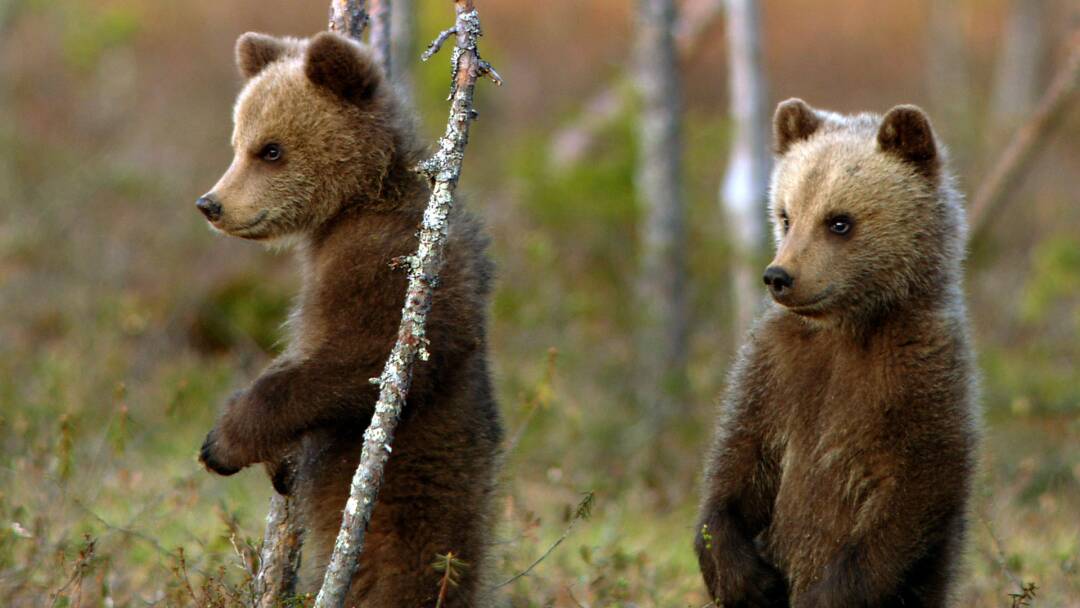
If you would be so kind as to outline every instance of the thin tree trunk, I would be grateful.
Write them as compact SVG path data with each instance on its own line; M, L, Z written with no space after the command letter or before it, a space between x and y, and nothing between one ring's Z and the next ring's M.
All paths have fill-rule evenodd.
M426 359L425 325L443 259L443 253L448 227L447 223L459 177L470 125L474 117L473 96L476 79L487 74L499 82L497 74L477 54L477 40L481 34L479 17L472 0L455 0L456 19L454 28L446 32L429 48L428 57L450 34L456 34L456 47L452 57L453 65L450 114L446 130L435 156L421 163L418 169L432 180L432 191L420 230L418 251L408 260L409 278L397 340L378 380L380 388L373 418L365 434L361 460L352 481L341 528L315 604L316 608L340 608L343 604L364 545L365 533L375 505L385 466L389 458L394 433L411 384L413 368L418 358Z
M393 80L402 99L407 103L411 105L414 93L412 66L416 58L415 32L416 28L415 0L395 0L395 5L391 17L391 43L390 62L393 67Z
M998 210L1020 183L1028 168L1048 136L1069 110L1074 108L1073 102L1080 91L1080 30L1076 30L1070 38L1070 52L1065 63L1060 69L1028 120L1017 129L978 190L971 204L969 212L970 240L974 243L983 238Z
M936 123L945 133L946 139L954 143L954 152L968 150L974 142L975 124L972 105L969 54L967 49L964 5L960 0L931 0L927 18L926 38L927 58L925 62L927 85L933 114L939 117ZM954 162L960 160L954 154Z
M397 68L393 61L391 48L392 42L391 26L392 22L392 0L367 0L369 7L370 21L369 38L368 43L372 50L376 59L382 66L387 77L392 79L394 72Z
M991 124L1010 127L1019 123L1035 104L1041 89L1041 70L1046 53L1045 23L1047 4L1046 0L1011 0L1006 17L1003 35L1003 45L996 70L991 112Z
M370 30L368 43L377 61L383 68L387 76L391 75L391 21L392 15L391 0L331 0L328 27L330 31L348 36L358 41L362 41L365 30Z
M761 298L759 255L765 246L767 190L771 160L768 141L767 91L762 61L760 10L756 0L727 0L727 27L729 71L729 107L734 134L730 158L720 196L725 215L732 254L731 265L735 338L740 341L752 322Z
M294 595L297 573L300 565L302 532L295 511L297 506L288 498L275 494L271 499L260 557L259 567L255 582L256 608L276 608L281 605L285 599Z
M328 29L333 32L348 36L356 40L361 40L364 31L370 21L370 17L366 0L332 0L330 6Z
M292 497L283 497L275 494L270 501L263 544L260 553L260 565L255 584L255 599L257 608L269 608L283 605L294 593L296 579L302 556L302 529L299 521L298 506ZM363 33L370 20L365 0L332 0L330 5L328 29L358 40L362 39ZM383 0L372 4L383 4L385 10L389 10L389 0Z
M629 108L629 102L632 97L633 86L626 74L620 74L611 81L606 83L584 102L579 116L552 135L549 151L549 157L554 167L564 169L580 162L591 149L599 132L612 123ZM708 28L722 12L724 0L698 0L685 2L675 24L675 40L680 58L686 58L693 54L702 41Z
M688 322L685 259L685 204L682 190L681 91L678 57L674 42L675 8L673 0L638 0L638 72L637 83L642 101L636 186L644 209L641 264L638 292L642 323L640 334L641 396L655 414L671 410L669 399L685 377L686 349Z

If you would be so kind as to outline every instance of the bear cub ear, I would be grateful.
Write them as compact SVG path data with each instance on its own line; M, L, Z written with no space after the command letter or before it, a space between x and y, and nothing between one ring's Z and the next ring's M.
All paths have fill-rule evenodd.
M247 79L254 77L268 65L288 53L291 47L288 41L268 35L252 32L247 32L239 37L235 47L236 62L242 76Z
M912 105L899 105L890 110L883 119L877 135L878 144L881 150L915 166L921 174L931 177L937 172L939 160L934 134L929 119L921 109Z
M807 104L803 100L796 98L791 98L779 104L774 114L773 123L775 150L777 154L784 154L795 143L807 139L817 131L822 123L821 117Z
M371 99L375 94L383 77L369 52L357 44L337 34L327 32L323 32L312 38L306 52L304 63L305 74L312 83L328 90L344 100L354 103L360 103Z

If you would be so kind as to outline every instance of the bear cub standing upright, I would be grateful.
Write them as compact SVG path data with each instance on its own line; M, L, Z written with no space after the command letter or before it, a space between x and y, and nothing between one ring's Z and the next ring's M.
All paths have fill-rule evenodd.
M321 33L306 41L248 33L237 40L237 63L246 81L234 109L233 160L225 175L196 205L217 230L246 239L269 241L288 238L298 253L304 283L288 325L290 337L286 350L246 389L232 396L201 450L200 460L212 471L228 476L253 463L266 463L277 488L297 494L305 526L301 591L317 591L334 542L362 445L362 435L373 414L378 389L368 380L379 376L396 337L408 277L391 262L413 253L430 186L413 171L422 151L408 126L402 105L365 47L335 34ZM437 555L452 552L468 564L442 605L473 608L487 606L484 573L492 531L492 504L502 429L487 370L486 314L492 269L485 252L487 240L472 217L457 207L451 212L445 264L427 323L430 359L418 364L347 603L374 608L435 606L441 575L431 566Z
M717 606L872 607L944 606L949 602L950 581L959 560L978 435L974 371L961 286L964 245L964 214L928 118L914 106L897 106L885 115L842 116L813 109L795 98L779 105L774 120L777 160L772 179L770 207L778 253L763 275L774 301L756 323L733 368L705 475L703 503L695 544L706 585Z

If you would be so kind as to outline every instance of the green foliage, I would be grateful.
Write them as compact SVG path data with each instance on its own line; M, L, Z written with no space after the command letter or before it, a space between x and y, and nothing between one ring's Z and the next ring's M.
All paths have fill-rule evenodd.
M65 26L62 38L65 55L70 64L79 69L85 70L95 65L107 50L130 43L139 30L139 17L134 8L117 4L88 6L79 2L65 2L63 14Z
M1080 242L1073 233L1049 238L1039 243L1034 252L1030 278L1024 292L1022 315L1026 323L1041 323L1054 313L1060 313L1054 320L1055 325L1067 327L1071 325L1072 335L1080 340Z
M206 352L223 352L251 342L265 353L277 353L282 346L282 324L288 310L290 298L287 293L275 289L253 276L240 276L227 281L214 288L200 303L189 331L191 342L199 349Z

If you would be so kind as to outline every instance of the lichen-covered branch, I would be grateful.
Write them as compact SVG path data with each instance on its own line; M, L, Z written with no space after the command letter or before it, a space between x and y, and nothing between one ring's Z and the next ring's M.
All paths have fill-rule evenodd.
M379 395L371 423L365 433L360 463L353 478L341 528L315 606L319 608L338 608L342 606L364 545L365 533L371 518L387 461L390 457L394 433L410 387L416 360L427 358L425 325L442 262L449 218L460 173L470 125L475 116L472 97L478 77L491 74L490 68L477 54L477 40L481 34L479 16L471 0L455 0L456 19L455 23L456 43L452 57L453 77L449 118L446 130L433 157L421 163L418 170L432 180L432 191L421 225L417 252L407 260L409 277L397 340L379 378Z
M296 507L290 498L275 494L271 499L263 543L260 553L259 567L255 582L256 608L275 608L295 593L296 574L300 565L301 545L301 533L295 512Z
M991 219L997 215L996 211L1017 187L1043 141L1052 132L1053 128L1073 106L1072 102L1080 89L1080 29L1070 37L1070 53L1029 119L1019 127L979 188L971 204L969 214L970 238L972 242L978 241L989 227Z

